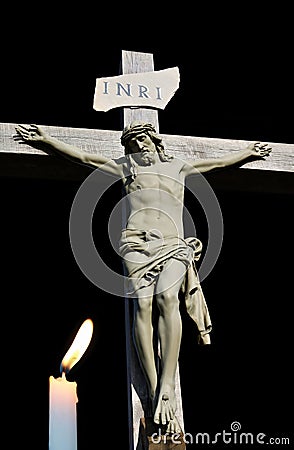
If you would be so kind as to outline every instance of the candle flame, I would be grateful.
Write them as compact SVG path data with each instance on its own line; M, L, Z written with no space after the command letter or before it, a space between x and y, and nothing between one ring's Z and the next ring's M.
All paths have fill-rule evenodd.
M93 332L93 323L91 319L86 319L83 323L79 329L70 347L66 353L61 363L60 370L62 374L68 373L71 369L81 358L85 352L91 340Z

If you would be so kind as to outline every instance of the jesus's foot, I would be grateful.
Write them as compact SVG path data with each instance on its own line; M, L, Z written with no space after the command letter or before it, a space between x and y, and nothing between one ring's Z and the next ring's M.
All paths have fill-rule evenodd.
M159 396L158 404L157 405L154 416L154 422L160 425L166 426L167 428L166 432L171 433L177 433L181 431L180 427L177 420L175 416L176 408L176 400L174 395L164 393Z

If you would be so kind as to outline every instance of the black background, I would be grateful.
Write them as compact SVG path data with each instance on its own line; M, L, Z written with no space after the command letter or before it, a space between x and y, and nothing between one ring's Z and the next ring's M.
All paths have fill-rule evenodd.
M217 10L208 5L207 11L181 6L171 10L168 17L155 6L121 5L113 8L103 7L60 11L60 7L33 11L19 9L4 14L0 121L4 122L121 130L120 111L96 112L92 107L96 77L118 75L122 49L153 53L155 70L178 66L181 78L180 87L164 111L159 111L160 132L174 134L287 143L293 143L292 108L293 102L291 50L292 45L287 11L264 11L260 14L243 6L237 11ZM78 384L78 414L79 450L106 448L128 448L128 431L123 300L101 291L82 274L73 257L68 234L68 219L72 202L79 186L79 182L38 180L2 177L1 181L3 293L3 395L8 399L5 414L8 424L3 433L10 442L9 448L46 449L48 444L48 377L58 375L60 361L83 320L90 316L94 323L94 335L86 354L68 376ZM267 438L290 436L291 428L288 407L291 403L290 362L292 282L291 277L293 189L276 192L269 179L266 183L266 193L257 187L247 193L236 188L216 191L224 219L224 239L220 257L212 273L202 283L213 320L212 347L197 348L194 325L183 312L183 337L180 364L185 430L193 436L199 432L215 433L229 430L232 421L240 421L243 432L266 433ZM115 191L105 201L95 222L97 234L107 232L107 219L116 200ZM205 221L188 195L187 206L192 208L201 239L206 243ZM98 242L107 259L112 250L107 242ZM110 262L120 271L120 264L115 254ZM219 443L218 448L229 446Z

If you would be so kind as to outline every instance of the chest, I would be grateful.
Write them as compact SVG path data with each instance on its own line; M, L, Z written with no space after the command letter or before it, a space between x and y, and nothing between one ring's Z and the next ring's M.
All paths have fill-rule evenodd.
M133 182L127 186L127 193L138 191L145 189L152 189L160 191L164 191L173 194L180 193L184 188L184 178L181 173L179 164L175 164L172 162L162 162L162 163L151 165L153 166L142 167L138 167L136 176Z

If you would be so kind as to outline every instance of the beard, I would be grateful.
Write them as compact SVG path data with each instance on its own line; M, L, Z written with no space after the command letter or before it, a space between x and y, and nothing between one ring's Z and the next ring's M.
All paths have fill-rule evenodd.
M144 154L141 154L141 161L142 161L144 165L150 165L155 162L155 154L152 152L144 152Z

